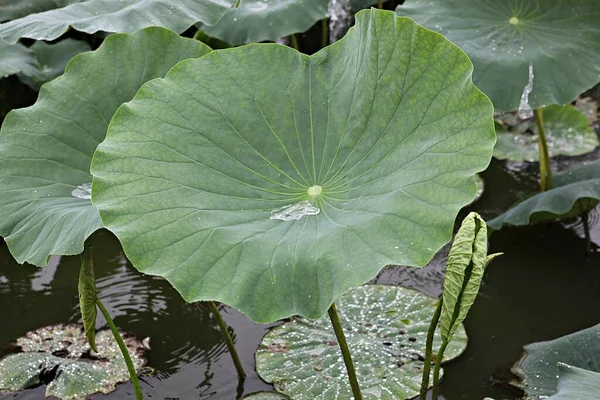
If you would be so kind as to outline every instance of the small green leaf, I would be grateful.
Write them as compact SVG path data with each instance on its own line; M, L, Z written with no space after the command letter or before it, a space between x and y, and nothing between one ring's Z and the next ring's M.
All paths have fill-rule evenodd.
M571 105L551 105L543 108L543 119L549 156L554 157L559 155L574 156L585 154L594 150L599 145L598 136L590 125L588 117ZM520 120L515 112L497 115L496 119L502 123L502 128L496 130L497 136L497 143L494 149L494 157L500 159L508 159L514 161L539 161L538 140L538 129L534 120Z
M473 82L489 96L497 110L508 111L519 108L522 93L528 81L530 63L534 69L533 89L529 96L529 106L534 109L551 104L567 104L581 93L597 84L600 79L600 30L597 25L600 18L600 0L407 0L395 10L398 14L414 18L416 22L445 36L464 50L474 64Z
M336 305L356 369L357 377L365 400L384 399L408 399L418 394L423 365L423 358L429 323L439 301L426 296L415 290L386 285L365 285L352 290L337 299ZM337 340L328 317L312 320L297 317L271 330L263 339L256 354L256 371L262 379L273 384L276 390L286 394L296 400L312 400L316 399L339 400L352 399L352 394ZM466 347L467 339L463 325L457 328L455 340L447 347L445 362L458 357ZM435 334L433 348L438 349L442 341L439 330ZM390 316L389 310L397 311ZM405 317L402 321L399 316Z
M587 370L559 362L558 365L559 372L558 393L548 398L548 400L596 400L600 399L600 373Z
M198 21L210 25L216 23L230 7L235 4L235 0L184 0L177 2L169 0L128 0L124 1L106 0L87 0L60 8L29 15L0 25L0 39L12 44L22 37L43 40L53 40L59 37L70 27L76 30L92 34L99 31L112 32L133 32L146 27L155 26L161 26L181 33Z
M476 212L471 212L463 221L456 235L448 257L443 293L442 312L440 318L440 328L443 339L447 341L451 340L455 332L467 315L469 310L476 299L487 262L487 231L485 222Z
M600 160L592 163L584 163L563 172L554 175L555 188L537 194L519 203L504 213L487 222L488 226L493 229L498 230L504 225L523 226L535 221L547 221L559 218L568 218L578 216L596 206L600 201Z
M79 301L85 333L91 348L96 352L98 351L95 344L96 322L97 311L96 304L97 295L93 261L92 248L91 244L86 243L84 247L84 251L81 256L81 267L78 286Z
M582 368L595 373L600 373L600 324L550 341L533 343L525 346L525 353L522 359L511 369L522 380L512 383L525 391L526 399L545 399L557 392L557 384L559 372L559 363L565 363L572 367ZM577 400L583 400L583 398L577 398Z

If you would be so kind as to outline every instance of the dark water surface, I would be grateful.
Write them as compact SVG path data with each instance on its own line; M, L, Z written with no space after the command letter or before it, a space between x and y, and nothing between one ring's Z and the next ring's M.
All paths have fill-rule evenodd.
M597 208L591 217L595 253L588 256L584 253L583 228L575 221L507 229L494 233L490 241L490 252L505 252L488 268L479 296L466 321L469 343L465 354L446 366L441 392L447 400L462 399L479 400L486 396L502 399L518 399L521 392L506 385L511 365L522 355L522 346L531 342L552 339L600 323L600 252L596 251L600 240L599 212ZM110 233L103 231L93 237L94 252L99 295L120 328L141 338L150 337L152 349L147 352L148 363L155 371L154 375L141 378L146 399L240 399L242 394L271 389L254 372L254 352L269 326L254 324L243 315L227 307L223 308L225 319L233 330L237 346L249 377L240 383L215 321L204 306L186 304L164 279L139 274L126 260L117 241ZM45 269L15 264L4 244L0 244L0 357L7 352L1 349L26 332L45 325L80 321L77 296L79 257L55 257ZM495 161L484 175L487 185L482 199L471 207L486 217L495 216L518 199L535 190L535 165L526 167ZM442 251L427 268L420 270L390 266L379 275L377 282L415 287L427 294L436 296L440 294L445 257ZM131 384L122 384L110 395L93 395L91 399L133 399ZM43 399L44 387L16 394L0 395L0 399ZM98 327L106 327L104 320L99 316Z

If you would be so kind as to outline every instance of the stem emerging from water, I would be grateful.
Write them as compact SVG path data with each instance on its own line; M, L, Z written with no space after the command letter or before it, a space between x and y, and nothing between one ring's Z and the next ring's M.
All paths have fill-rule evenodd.
M239 378L245 378L246 374L244 370L232 338L229 332L227 325L223 319L219 310L215 302L213 301L208 301L211 311L216 319L222 333L238 374Z
M549 157L543 120L543 106L534 111L535 115L535 118L538 130L538 140L540 172L540 188L542 192L553 188L553 180Z
M348 375L349 381L352 389L354 400L361 400L363 399L358 382L352 359L341 324L334 302L328 310L328 312L336 337L339 344Z
M142 390L134 367L130 356L126 346L118 330L108 312L100 300L101 299L96 298L96 303L98 307L102 313L108 324L120 349L128 369L129 374L131 379L136 397L137 400L143 400Z
M589 212L585 212L582 216L582 220L583 224L585 238L586 244L586 253L589 254L591 253L591 239L589 227Z
M450 341L443 341L441 346L437 354L436 359L433 376L432 399L437 399L439 390L439 375L441 363L443 358L443 354L446 348Z
M429 380L431 367L432 349L434 336L437 325L441 315L442 305L442 299L440 299L429 326L426 342L424 366L421 386L420 393L420 400L426 400L426 396L429 384Z

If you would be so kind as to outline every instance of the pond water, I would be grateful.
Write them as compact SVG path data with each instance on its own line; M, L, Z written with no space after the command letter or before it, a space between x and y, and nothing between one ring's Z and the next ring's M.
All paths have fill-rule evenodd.
M591 215L594 254L585 255L582 228L574 221L503 230L492 235L490 252L505 252L487 270L479 296L466 321L469 343L465 353L447 366L440 392L445 399L481 399L486 396L502 399L518 399L521 392L505 384L510 377L510 367L522 355L522 345L532 342L551 339L600 323L600 251L600 213L597 208ZM254 324L243 315L227 307L223 307L225 320L231 326L248 378L240 382L214 319L205 306L186 304L164 279L139 274L126 260L116 239L109 232L101 231L92 238L99 295L120 328L141 338L150 337L151 350L147 351L148 363L154 370L153 375L141 377L146 399L238 399L249 392L271 389L254 372L254 352L269 326ZM54 257L45 269L16 264L2 242L0 249L0 356L6 354L5 346L28 331L46 325L68 322L80 322L77 294L79 257ZM483 175L487 185L483 197L471 207L486 217L495 216L516 200L536 189L535 166L512 165L495 161ZM415 287L427 294L439 296L445 260L443 251L423 270L391 266L379 274L377 282ZM130 384L124 384L108 396L94 395L91 399L134 399ZM18 393L0 395L0 399L42 399L44 387ZM99 316L98 327L106 327L104 320ZM598 151L587 158L598 158Z

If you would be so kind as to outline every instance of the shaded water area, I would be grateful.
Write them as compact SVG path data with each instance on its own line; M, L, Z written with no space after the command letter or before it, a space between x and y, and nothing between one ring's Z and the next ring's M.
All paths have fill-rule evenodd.
M491 235L490 252L505 252L487 270L479 296L466 321L469 343L465 354L446 366L440 393L446 399L481 399L486 396L502 399L518 399L522 393L504 383L510 378L510 367L522 355L522 346L531 342L551 339L600 323L600 251L600 214L597 207L590 217L595 253L585 255L582 229L577 220L519 228L504 229ZM254 324L243 315L227 307L223 307L225 320L231 326L248 378L240 382L214 319L205 306L186 304L165 280L138 273L125 258L116 239L107 231L94 234L93 241L99 295L120 328L141 338L150 337L151 350L147 351L148 363L154 370L153 374L141 378L146 399L238 399L249 392L271 389L254 372L254 352L269 326ZM77 296L79 257L55 257L45 269L15 264L3 243L0 250L0 356L6 354L5 346L28 331L49 324L80 321ZM483 175L487 188L482 198L471 207L487 218L495 216L520 198L536 190L536 165L526 166L495 161ZM443 249L424 270L390 266L378 275L376 282L414 287L436 297L441 291L445 258ZM93 395L92 399L133 399L131 384L122 384L110 395ZM0 399L42 399L44 387L15 394L0 395ZM104 319L98 317L98 328L106 327ZM586 158L598 158L598 151ZM555 167L564 168L559 159Z

